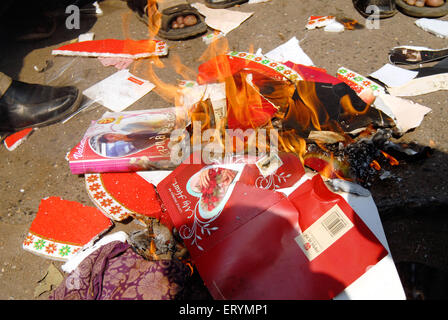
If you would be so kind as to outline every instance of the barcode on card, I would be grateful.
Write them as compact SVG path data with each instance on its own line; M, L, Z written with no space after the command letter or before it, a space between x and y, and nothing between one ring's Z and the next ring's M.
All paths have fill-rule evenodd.
M311 261L317 257L322 253L346 233L354 226L352 222L340 207L336 204L329 210L298 236L294 239L300 247L307 258Z
M325 229L327 229L331 236L333 237L337 236L340 231L344 229L344 228L347 224L344 221L338 214L337 212L332 212L331 214L322 221L322 226L323 225Z

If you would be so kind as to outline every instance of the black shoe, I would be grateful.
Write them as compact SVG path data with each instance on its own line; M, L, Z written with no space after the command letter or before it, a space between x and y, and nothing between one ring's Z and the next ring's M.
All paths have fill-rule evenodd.
M396 7L395 0L352 0L354 7L365 17L370 17L377 13L378 13L380 19L391 17L396 14ZM379 10L379 12L370 8L367 8L372 5L377 6Z
M78 108L81 101L82 95L78 89L72 86L61 87L57 87L35 84L30 84L19 81L13 80L10 86L0 99L0 132L15 132L30 127L40 127L52 124L62 120L67 117Z

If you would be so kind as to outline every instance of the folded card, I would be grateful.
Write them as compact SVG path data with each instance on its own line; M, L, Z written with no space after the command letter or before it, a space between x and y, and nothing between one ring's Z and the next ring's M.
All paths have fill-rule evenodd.
M280 155L277 170L265 176L256 163L265 162L258 159L253 163L241 163L181 165L158 185L158 190L175 226L179 231L204 282L215 299L332 299L388 253L385 249L342 197L329 191L318 177L303 183L287 197L279 188L269 188L264 184L254 183L263 179L274 179L284 171L292 174L285 179L291 179L281 187L287 188L297 183L304 173L302 164L287 168L288 159Z

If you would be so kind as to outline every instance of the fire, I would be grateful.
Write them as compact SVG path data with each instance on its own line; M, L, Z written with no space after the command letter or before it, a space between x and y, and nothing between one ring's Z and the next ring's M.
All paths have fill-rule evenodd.
M200 85L206 85L210 83L224 83L227 108L227 116L217 119L211 101L203 99L189 110L192 123L197 121L201 123L200 130L215 129L217 133L213 138L219 141L225 152L235 152L237 142L230 145L224 144L224 129L265 129L268 137L270 132L278 132L278 151L295 153L305 165L307 161L319 162L320 173L324 176L349 180L347 165L333 155L318 138L324 135L309 136L311 132L333 132L337 138L342 137L338 142L346 146L354 141L341 127L338 119L318 95L315 81L306 81L299 77L294 79L268 72L261 65L260 69L248 60L230 57L228 40L224 37L212 42L198 60L201 64L196 71L183 64L179 56L173 55L161 61L159 57L152 57L136 63L134 68L143 69L147 79L156 85L154 91L166 100L177 106L182 106L182 92L177 84L171 84L159 77L157 69L163 69L169 66L184 80L195 80ZM375 98L372 92L366 92L359 98L366 103L364 105L354 104L349 94L342 96L339 102L341 115L345 120L366 114ZM161 24L161 14L157 10L156 0L148 0L148 34L151 39L157 34ZM243 136L242 141L246 150L255 143L258 150L269 151L269 142L261 146L259 139L251 140ZM307 146L310 142L316 145L328 155L321 159L314 154L307 158ZM376 130L370 125L359 137L370 136ZM388 154L382 152L392 165L397 165L398 161ZM377 170L381 169L379 162L374 160L369 165ZM346 21L346 28L356 25L357 21ZM252 46L247 55L254 55ZM123 18L123 24L127 25L127 18Z
M152 239L150 243L149 251L150 255L150 256L154 258L154 260L158 260L158 257L156 253L157 249L157 248L153 239Z
M349 19L344 19L346 20L342 21L343 24L346 29L350 30L354 30L356 25L358 24L357 20Z
M399 165L399 161L392 156L381 150L380 149L381 154L387 159L388 159L391 166L394 166Z
M377 160L373 160L370 164L370 168L371 167L378 171L381 170L381 167Z
M157 2L161 2L164 0L147 0L147 6L146 8L148 16L148 27L149 39L154 39L160 29L161 25L162 18L162 14L158 11L157 6Z

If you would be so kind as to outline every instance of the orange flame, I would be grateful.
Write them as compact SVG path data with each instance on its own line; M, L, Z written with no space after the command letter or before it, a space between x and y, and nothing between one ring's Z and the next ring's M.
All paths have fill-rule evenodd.
M381 150L380 149L381 154L387 159L388 159L391 166L394 166L399 165L399 161L392 156Z
M214 61L214 67L217 74L216 81L225 84L227 104L227 117L219 125L215 122L213 109L209 101L200 101L190 111L191 121L201 121L201 131L212 128L216 129L220 132L222 148L228 147L222 143L224 131L228 124L229 119L233 119L244 129L252 129L265 128L268 132L275 129L279 130L278 141L279 151L292 152L299 156L303 164L306 151L306 140L311 130L327 130L336 131L346 138L345 144L353 140L343 132L338 123L330 118L324 106L317 95L314 82L308 81L274 80L254 70L245 69L233 75L229 60L226 55L229 51L229 46L226 38L221 38L212 42L198 60L199 62ZM156 68L165 68L165 64L157 57L152 57L143 61L138 61L133 68L140 68L146 64L145 75L155 86L154 91L164 99L180 106L181 91L177 85L170 84L159 77ZM158 32L161 26L161 13L157 10L157 0L148 0L147 12L148 16L148 29L149 37L153 38ZM185 66L178 55L172 56L164 59L182 79L191 80L199 79L197 72ZM341 99L340 103L345 113L354 116L364 114L368 111L369 105L363 110L357 110L352 104L350 98L347 94ZM264 109L267 99L275 110L275 118ZM269 151L269 141L266 145L260 146L257 138L256 146L263 150ZM329 175L330 171L336 172L334 164L330 163L329 167L325 170ZM128 16L123 16L123 25L128 25ZM244 147L248 148L251 142L244 139ZM272 122L273 118L281 122L282 126ZM232 144L232 150L224 150L224 152L233 152L236 144ZM254 50L251 46L249 53ZM124 34L129 38L129 33Z
M381 167L377 160L373 160L370 164L370 168L371 167L378 171L381 170Z

